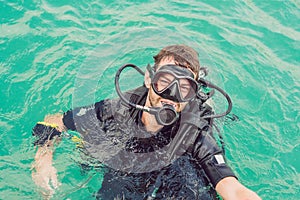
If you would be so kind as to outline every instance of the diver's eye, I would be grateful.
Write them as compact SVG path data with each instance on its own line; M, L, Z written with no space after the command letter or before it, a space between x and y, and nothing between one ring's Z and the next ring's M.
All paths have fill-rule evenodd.
M181 92L183 92L188 93L190 90L190 86L181 86L180 88Z
M189 93L191 90L191 86L188 80L184 79L180 79L180 91L183 97L186 97Z
M189 93L191 88L188 86L181 86L180 89L180 91L183 97L186 97Z
M158 79L156 83L157 89L159 91L160 91L168 87L172 82L175 78L173 78L175 77L169 74L165 73L163 74L161 74Z
M166 86L170 85L171 81L167 79L162 77L162 78L159 79L158 84L159 86L164 87L168 87Z

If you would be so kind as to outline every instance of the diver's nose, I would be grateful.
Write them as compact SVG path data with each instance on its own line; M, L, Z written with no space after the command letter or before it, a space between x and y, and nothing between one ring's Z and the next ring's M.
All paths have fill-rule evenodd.
M175 98L176 94L176 90L177 84L174 84L170 89L170 96L174 96Z
M179 82L178 84L177 80L174 84L174 85L171 86L169 95L174 98L172 99L178 102L180 99Z

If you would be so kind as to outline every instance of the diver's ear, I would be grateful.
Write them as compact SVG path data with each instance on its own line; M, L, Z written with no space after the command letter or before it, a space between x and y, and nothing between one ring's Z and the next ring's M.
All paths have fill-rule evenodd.
M146 69L145 75L144 76L144 80L145 86L149 89L151 84L151 80L150 75L148 70Z

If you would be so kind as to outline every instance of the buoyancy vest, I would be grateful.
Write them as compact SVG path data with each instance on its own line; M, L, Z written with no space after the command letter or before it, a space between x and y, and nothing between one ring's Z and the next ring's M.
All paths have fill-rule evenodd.
M154 146L148 145L153 141L157 141L157 137L161 136L160 134L152 136L140 137L137 135L131 139L131 144L134 142L136 146L146 147L147 150L143 151L130 146L125 147L124 152L119 151L119 155L113 159L114 165L115 166L123 155L129 156L127 160L133 159L137 159L136 153L139 152L138 157L144 158L143 157L142 153L148 153L147 157L155 159L160 158L160 162L167 164L172 162L175 160L188 150L192 150L192 147L202 130L209 130L212 120L204 119L200 117L206 115L211 115L211 108L205 104L203 100L198 98L188 103L184 109L180 114L180 118L174 124L164 128L163 131L169 131L172 137L169 141L169 145L160 145L154 144ZM105 100L99 103L102 105L95 105L100 108L96 111L98 120L105 122L101 129L108 130L112 129L111 132L116 129L115 126L122 126L122 131L128 129L128 132L133 131L128 128L130 128L139 124L141 111L134 108L128 105L119 99L115 99L111 100ZM140 105L144 105L148 89L143 86L123 94L126 98L135 103ZM145 168L144 171L157 170L161 167L159 165L157 169L151 166L151 169ZM124 170L124 163L119 166L119 168ZM132 166L129 162L127 166ZM163 157L160 155L168 155ZM129 169L134 171L136 169Z
M133 155L144 153L148 155L140 157L144 159L158 158L161 155L169 155L167 159L161 158L159 160L165 167L157 165L150 165L150 167L143 165L143 171L137 171L140 169L131 169L131 172L138 172L145 182L149 179L151 187L145 190L144 199L148 199L151 197L161 199L169 198L198 199L215 199L217 194L211 189L209 189L208 179L203 171L196 166L192 167L196 163L190 163L189 158L182 155L189 151L192 156L195 142L202 130L206 132L209 128L212 121L200 117L206 115L211 115L211 108L207 105L205 105L203 100L197 99L186 106L184 110L180 113L180 117L175 124L165 128L162 132L169 134L172 138L165 137L163 145L157 144L151 146L151 141L158 141L165 135L160 135L160 132L153 136L145 138L136 136L131 140L130 144L134 144L132 150ZM113 120L120 124L125 124L125 126L131 126L139 123L141 111L131 107L118 99L109 101L98 118L107 121ZM107 174L105 178L110 181L105 182L102 189L98 192L100 197L108 198L107 194L115 198L118 192L111 193L109 188L116 187L113 183L117 176L130 178L132 176L134 180L139 181L139 175L122 175L118 174L112 173ZM144 105L148 90L144 87L141 87L125 93L125 97L131 101L140 105ZM122 187L121 192L125 188L132 187L128 183L118 180L118 186ZM131 148L127 146L126 149L127 160L130 161L129 165L134 160L138 160L137 156L128 157L128 152ZM116 163L126 156L122 154L115 157L115 163L111 163L116 169ZM133 198L140 198L139 193L137 190L135 194L123 193L126 197L128 195ZM183 183L191 184L193 178L198 179L193 181L197 186L190 185L185 188ZM120 170L124 170L124 161L120 166ZM193 189L202 187L201 191L193 191ZM166 177L176 175L176 177L168 178ZM139 188L135 185L132 190ZM183 177L190 180L182 180ZM189 172L192 177L188 177ZM181 193L185 190L186 194ZM178 189L172 188L173 187L178 187ZM171 162L173 166L169 165Z

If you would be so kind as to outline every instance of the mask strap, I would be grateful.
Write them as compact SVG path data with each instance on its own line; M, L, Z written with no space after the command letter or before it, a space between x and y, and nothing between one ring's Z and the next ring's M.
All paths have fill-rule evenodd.
M154 75L154 71L155 73L154 69L155 68L150 66L152 65L148 64L147 67L147 69L149 73L150 79L151 77L151 80Z

